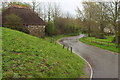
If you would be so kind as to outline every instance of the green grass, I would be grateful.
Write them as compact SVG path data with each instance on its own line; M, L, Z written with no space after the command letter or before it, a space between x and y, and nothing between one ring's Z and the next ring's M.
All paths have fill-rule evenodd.
M113 42L112 41L114 37L112 36L106 36L106 39L100 39L93 37L87 37L87 39L93 39L101 41Z
M2 51L1 50L0 52L2 52L2 65L3 78L78 78L84 76L86 77L86 73L83 72L83 67L85 64L82 59L73 53L71 53L71 52L61 48L63 47L58 44L55 45L47 40L35 37L18 31L5 28L0 28L1 31L2 29Z
M2 79L2 55L1 53L2 49L2 45L1 47L2 43L2 32L0 28L0 80Z
M117 49L114 43L111 43L110 42L112 42L113 38L113 36L106 36L106 39L98 39L94 37L86 37L84 41L84 38L80 38L79 40L84 43L88 44L101 48L115 52L120 53L118 51L118 47ZM91 40L96 41L96 42L104 44L105 45L102 45L92 42L89 41ZM108 46L108 42L109 42L109 45L111 46ZM101 41L102 41L102 42L101 43Z
M91 40L100 44L102 43L104 45L110 46L114 46L115 48L115 44L113 42L112 44L113 36L106 36L106 39L99 39L94 37L90 37L84 38L85 40L90 41Z

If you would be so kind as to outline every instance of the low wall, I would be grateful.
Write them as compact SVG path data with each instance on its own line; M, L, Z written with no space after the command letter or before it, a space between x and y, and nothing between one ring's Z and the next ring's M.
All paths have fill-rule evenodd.
M45 35L45 26L41 25L29 25L27 26L26 26L28 30L30 35L38 37L44 37Z

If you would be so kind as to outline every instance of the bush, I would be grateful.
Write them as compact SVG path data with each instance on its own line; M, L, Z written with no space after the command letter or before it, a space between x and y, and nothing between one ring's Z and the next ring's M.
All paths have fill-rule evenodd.
M49 21L46 26L46 31L47 35L51 36L55 34L55 27L53 22Z
M3 26L9 28L20 31L27 33L28 33L28 30L23 26L22 26L21 22L22 24L22 19L18 16L15 14L11 13L11 14L5 16L6 21L7 19L7 24L6 24Z
M6 21L7 19L7 24L19 24L20 25L22 21L22 19L20 17L13 13L10 14L5 16Z
M97 35L96 38L103 39L105 39L104 33L101 33Z
M96 31L91 32L90 37L93 37L101 39L105 39L105 34L104 33L100 33L97 29Z
M91 37L95 37L96 36L95 33L91 33L90 36Z
M116 42L116 38L114 37L112 41L114 44Z
M14 74L15 73L11 70L9 71L7 71L2 74L2 77L5 78L12 78Z

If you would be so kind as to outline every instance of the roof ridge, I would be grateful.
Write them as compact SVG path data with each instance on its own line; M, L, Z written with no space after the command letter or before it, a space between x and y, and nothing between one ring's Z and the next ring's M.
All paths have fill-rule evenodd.
M15 7L20 8L29 9L29 8L21 5L13 4L12 3L11 7Z

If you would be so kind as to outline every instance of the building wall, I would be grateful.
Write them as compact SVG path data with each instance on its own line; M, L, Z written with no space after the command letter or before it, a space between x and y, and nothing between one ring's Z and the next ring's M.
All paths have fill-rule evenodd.
M44 37L45 35L45 26L41 25L43 26L39 25L29 25L25 27L28 29L30 35L38 37Z

